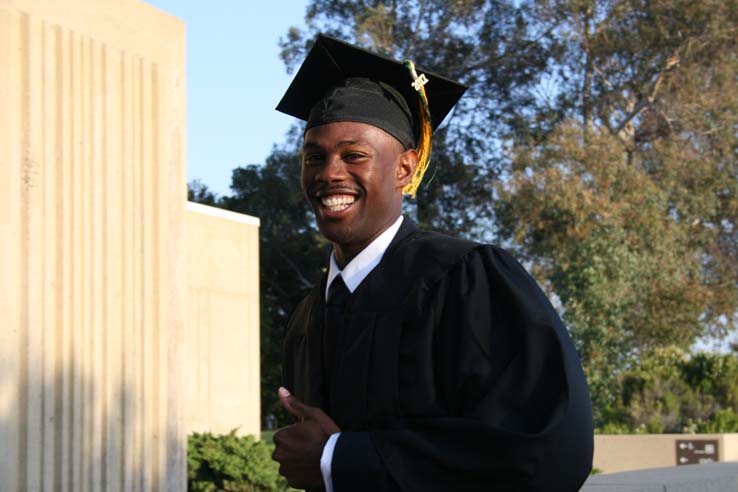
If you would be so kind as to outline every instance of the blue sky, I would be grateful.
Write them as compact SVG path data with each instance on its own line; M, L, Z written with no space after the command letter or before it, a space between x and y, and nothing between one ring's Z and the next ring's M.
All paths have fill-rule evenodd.
M183 20L187 29L187 110L188 130L187 141L188 181L199 179L219 194L228 194L232 169L240 165L263 163L273 144L281 142L293 119L273 110L291 79L279 57L278 41L290 26L302 27L307 0L287 0L264 2L225 0L206 2L191 0L145 0L150 4Z

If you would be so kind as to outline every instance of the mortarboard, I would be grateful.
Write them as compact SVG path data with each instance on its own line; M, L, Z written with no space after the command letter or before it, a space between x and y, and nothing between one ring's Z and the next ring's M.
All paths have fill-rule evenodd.
M279 111L306 121L307 128L337 121L357 121L377 126L396 138L407 148L418 148L419 164L412 182L404 191L414 195L427 167L430 156L431 134L443 120L466 90L465 86L433 73L415 67L411 61L400 62L374 53L320 33L277 107Z

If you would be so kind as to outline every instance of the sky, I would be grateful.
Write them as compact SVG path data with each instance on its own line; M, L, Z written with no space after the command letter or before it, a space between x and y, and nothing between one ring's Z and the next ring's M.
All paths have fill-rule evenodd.
M219 195L228 194L232 169L238 166L263 163L275 143L280 143L294 119L273 110L291 81L279 56L278 39L284 36L290 26L303 27L307 0L277 0L266 2L255 2L239 0L219 0L208 2L192 0L145 0L151 5L184 21L186 25L187 61L187 166L188 182L198 179Z

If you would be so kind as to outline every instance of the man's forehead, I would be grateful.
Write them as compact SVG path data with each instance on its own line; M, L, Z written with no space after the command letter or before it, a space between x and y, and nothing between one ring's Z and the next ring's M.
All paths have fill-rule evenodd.
M307 149L330 146L335 147L340 147L350 145L365 145L375 147L379 146L394 145L395 143L399 150L404 150L402 144L394 137L381 128L364 123L359 122L341 121L318 126L308 129L305 133L303 141L303 149Z

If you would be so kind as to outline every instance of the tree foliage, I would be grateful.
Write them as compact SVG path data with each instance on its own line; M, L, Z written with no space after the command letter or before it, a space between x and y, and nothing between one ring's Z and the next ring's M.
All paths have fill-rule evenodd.
M217 206L220 198L201 181L196 179L188 183L188 193L187 191L188 201L199 203L212 206Z
M285 479L278 474L278 464L271 459L274 446L263 441L257 441L251 436L238 436L235 429L226 435L214 435L210 433L194 433L188 437L187 472L189 492L285 492L290 489Z
M738 356L734 354L721 354L699 353L689 356L684 350L672 347L653 350L642 357L638 364L618 375L619 389L613 404L606 409L607 423L599 430L604 433L660 433L705 432L710 433L738 431Z
M499 185L498 219L504 236L514 239L520 252L536 264L538 273L562 300L565 319L579 345L599 409L610 401L614 370L651 348L672 344L686 348L702 335L720 336L736 327L738 303L738 228L738 131L738 70L738 3L729 1L686 2L677 0L633 1L563 1L537 2L536 14L541 21L556 24L550 35L566 48L560 62L567 69L558 82L560 92L577 94L561 122L543 139L516 141L512 149L509 179Z

